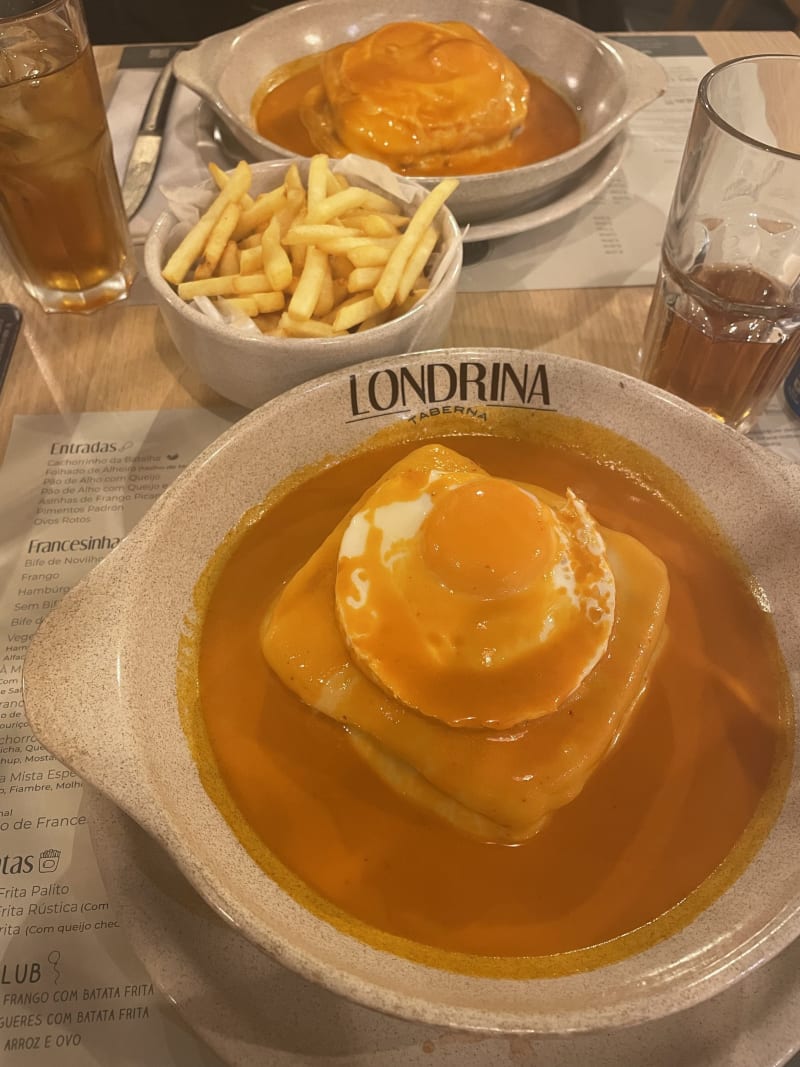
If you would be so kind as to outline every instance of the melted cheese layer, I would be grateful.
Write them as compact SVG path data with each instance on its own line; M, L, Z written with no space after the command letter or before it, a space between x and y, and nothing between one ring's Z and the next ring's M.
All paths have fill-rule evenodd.
M287 687L308 705L344 725L359 753L387 783L466 832L490 841L513 842L532 837L554 811L573 800L618 738L642 693L663 634L669 587L666 569L658 558L632 537L606 529L602 531L616 587L614 622L607 650L577 691L555 711L507 730L459 729L414 711L374 682L354 661L336 618L334 592L340 543L353 516L365 505L363 499L342 521L285 588L262 625L262 649L269 665ZM538 488L535 492L551 506L563 505L563 499ZM453 465L467 471L475 466L451 453ZM409 457L392 469L408 467Z
M492 152L507 144L522 127L528 113L529 81L516 65L473 27L459 22L430 23L409 21L389 24L357 41L345 43L324 54L321 60L322 91L315 91L305 102L301 117L316 145L323 151L346 151L381 160L396 168L419 167L423 162L440 171L446 165L457 173L460 158L468 159L476 152Z

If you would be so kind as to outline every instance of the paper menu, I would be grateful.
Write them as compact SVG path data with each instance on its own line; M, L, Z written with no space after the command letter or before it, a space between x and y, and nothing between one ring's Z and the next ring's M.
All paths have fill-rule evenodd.
M750 432L748 436L759 444L769 449L787 461L800 464L800 418L792 412L783 395L783 390L778 390L764 414L760 417L757 427Z
M17 416L0 476L0 497L4 502L0 563L0 977L0 1061L4 1066L133 1067L218 1067L219 1061L178 1021L135 958L109 904L91 848L79 779L40 747L25 722L20 683L26 646L40 619L123 537L183 468L231 423L225 413L194 410L147 413Z
M150 980L136 960L109 904L91 848L79 779L39 747L26 723L20 688L21 669L28 642L40 618L125 535L194 456L232 424L235 410L186 409L176 411L17 416L0 476L0 497L4 502L0 547L0 1028L0 1063L7 1067L220 1067L217 1058L189 1033L153 988ZM788 458L800 462L800 420L789 415L779 394L754 435Z

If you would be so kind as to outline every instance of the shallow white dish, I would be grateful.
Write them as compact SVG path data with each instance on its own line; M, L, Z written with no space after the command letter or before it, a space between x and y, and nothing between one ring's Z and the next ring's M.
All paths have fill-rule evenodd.
M509 212L486 221L469 225L463 236L463 243L467 244L509 236L539 228L566 217L592 201L605 189L622 164L627 148L627 136L624 132L619 135L564 186L563 190L552 200L542 204L538 197L533 198L532 207L525 200ZM196 111L195 128L198 154L205 164L213 162L224 169L229 169L240 158L252 159L250 153L243 151L208 105L201 101Z
M246 511L297 469L355 448L380 426L406 421L409 430L441 412L442 396L428 402L418 394L389 409L355 404L373 389L376 375L398 374L395 361L366 363L307 383L247 416L198 457L114 552L63 600L32 640L23 675L26 712L35 734L56 756L135 817L168 851L202 895L249 939L303 975L359 1002L406 1018L461 1029L562 1033L632 1025L679 1011L722 991L782 950L800 933L800 857L795 846L800 822L800 773L796 765L781 812L757 854L732 886L680 931L621 961L556 979L494 980L443 971L377 949L334 928L280 888L245 851L203 786L180 723L175 689L182 634L194 610L196 585L210 557ZM530 419L551 419L553 410L608 428L660 458L702 498L770 605L796 702L800 687L800 615L793 565L800 556L800 472L680 400L609 368L549 354L501 349L452 349L409 356L401 362L406 374L431 382L473 382L476 364L488 375L505 367L518 381L548 376L548 399L534 393L526 402ZM461 400L483 413L479 424L467 411L457 416L466 433L490 430L497 405L477 399L473 390Z
M449 205L461 224L483 222L517 210L519 204L539 195L544 202L553 198L557 190L619 134L631 117L665 91L666 73L656 60L623 44L605 40L579 24L523 0L411 0L380 9L369 0L332 3L328 0L306 0L271 12L245 25L203 40L196 48L179 53L175 60L176 77L208 103L236 139L256 160L288 156L293 153L256 133L250 102L264 78L273 70L287 62L363 36L389 22L418 19L433 21L459 20L473 25L521 67L541 76L563 94L580 113L584 134L577 146L549 159L504 171L464 176ZM422 178L423 184L431 185L438 179Z
M470 1034L396 1020L346 1001L280 967L220 920L187 883L165 852L133 821L97 791L86 788L85 803L93 845L110 898L135 951L162 992L169 998L188 1025L231 1067L303 1067L311 1061L324 1067L500 1067L512 1062L523 1067L641 1067L779 1067L800 1047L800 939L778 957L712 1001L663 1020L621 1031L547 1038Z

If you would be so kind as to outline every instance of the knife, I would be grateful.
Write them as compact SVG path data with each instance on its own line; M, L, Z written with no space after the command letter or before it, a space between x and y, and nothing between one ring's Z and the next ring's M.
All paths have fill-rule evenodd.
M19 309L14 305L0 302L0 391L2 389L21 325L22 315Z
M161 150L168 111L176 83L173 71L173 60L171 57L160 74L151 94L129 158L122 188L123 201L128 221L134 216L143 202L153 180Z

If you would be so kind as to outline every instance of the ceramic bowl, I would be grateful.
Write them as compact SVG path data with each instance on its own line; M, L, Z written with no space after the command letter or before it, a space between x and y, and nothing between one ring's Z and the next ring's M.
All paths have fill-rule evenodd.
M442 235L437 253L443 260L434 285L408 312L382 325L364 331L331 338L279 338L253 333L242 333L221 322L217 322L178 296L173 287L162 277L161 270L188 227L167 210L154 223L144 247L144 268L170 336L184 360L205 383L226 399L251 409L296 385L327 372L371 359L426 349L442 343L451 318L462 261L461 234L453 215L446 207L440 210L436 220ZM252 165L252 193L266 192L280 184L291 162L287 160L275 160ZM426 194L416 181L399 179L385 168L379 168L413 205ZM304 182L308 172L308 160L297 161ZM345 166L342 170L350 177L354 173ZM207 186L209 201L212 194L210 181ZM372 186L386 193L386 186Z
M780 812L756 855L729 889L677 932L619 961L558 978L499 979L456 974L395 956L339 931L289 896L251 859L202 785L179 719L176 681L181 635L193 612L195 586L207 562L246 510L301 467L361 445L378 427L402 421L411 436L444 413L467 433L490 432L499 410L479 395L475 366L506 368L520 380L544 367L549 395L529 397L513 417L551 420L553 410L614 431L660 458L702 498L728 541L737 549L771 610L797 705L800 692L800 605L796 593L796 561L800 556L800 472L682 401L611 369L539 352L484 350L444 350L338 371L291 391L243 418L196 459L122 543L63 600L34 636L24 667L24 700L29 723L45 747L116 803L158 840L205 899L248 939L307 978L371 1007L421 1021L467 1029L547 1033L607 1029L659 1018L718 993L784 948L800 931L800 772L797 761ZM380 400L376 384L404 370L436 391L390 406ZM462 413L444 401L459 380L463 386Z
M558 196L565 186L574 186L584 168L618 134L633 115L663 92L666 81L664 70L655 60L629 47L601 38L575 22L521 0L409 0L383 8L367 0L332 3L328 0L308 0L272 12L244 26L203 40L196 48L176 55L175 75L207 102L252 158L263 159L292 154L257 133L251 113L251 101L264 77L283 63L368 34L387 22L417 19L431 21L462 20L477 28L521 67L541 75L579 109L585 133L580 145L551 159L507 171L463 177L450 205L460 223L481 222L514 210L528 211Z

